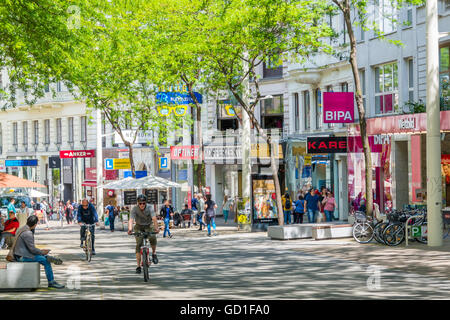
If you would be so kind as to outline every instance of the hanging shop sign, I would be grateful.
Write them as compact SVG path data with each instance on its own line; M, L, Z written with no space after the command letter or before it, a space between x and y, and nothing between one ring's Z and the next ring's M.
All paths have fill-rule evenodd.
M199 159L199 146L197 145L193 145L191 146L171 146L170 151L170 156L171 160L195 160Z
M64 150L60 151L60 158L90 158L95 157L95 150Z
M354 123L354 92L324 92L323 95L323 123Z
M308 154L323 153L347 153L347 137L307 137L307 150Z
M143 178L141 177L146 177L147 175L147 171L135 171L135 175L136 179ZM132 172L130 171L124 171L124 178L131 177L132 177Z
M189 93L183 92L158 92L156 95L156 100L158 104L169 105L184 105L195 104L194 100ZM198 103L202 104L202 95L197 92L194 92L194 95Z
M8 167L20 167L37 166L38 164L38 160L36 159L23 159L21 160L5 160L5 166Z
M53 169L57 168L61 168L61 160L59 156L53 156L49 157L49 168Z

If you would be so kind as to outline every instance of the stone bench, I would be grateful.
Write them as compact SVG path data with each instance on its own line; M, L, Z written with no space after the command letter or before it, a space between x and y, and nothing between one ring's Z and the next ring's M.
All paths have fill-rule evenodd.
M4 291L13 290L22 290L27 289L31 290L39 288L40 284L40 264L36 262L9 262L0 264L0 290Z
M338 224L334 225L326 225L316 226L312 228L312 238L316 240L327 239L341 238L345 238L352 237L352 225L350 224Z
M280 240L301 239L312 238L312 231L314 227L321 226L330 226L333 224L325 223L307 223L303 224L292 224L280 226L278 225L273 226L269 226L267 230L268 236L272 239Z

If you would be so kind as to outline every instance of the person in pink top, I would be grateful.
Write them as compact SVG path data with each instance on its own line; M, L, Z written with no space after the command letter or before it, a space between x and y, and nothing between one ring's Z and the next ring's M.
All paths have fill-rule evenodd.
M327 196L323 199L322 204L324 207L324 211L326 218L326 220L327 222L332 221L334 213L334 211L336 208L336 202L332 192L328 191L327 192Z

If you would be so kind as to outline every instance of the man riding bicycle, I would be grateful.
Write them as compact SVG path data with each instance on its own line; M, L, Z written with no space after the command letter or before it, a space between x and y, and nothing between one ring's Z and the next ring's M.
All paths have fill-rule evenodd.
M128 234L132 234L133 230L133 223L136 222L134 229L135 232L154 232L159 233L159 228L157 220L155 211L152 207L147 205L147 199L146 195L142 194L137 197L137 201L138 205L134 207L131 211L128 227ZM140 248L143 243L143 236L136 236L136 256L137 264L136 273L141 273L141 258ZM149 237L152 250L152 260L154 264L158 264L158 259L156 254L156 250L157 240L155 234Z
M95 235L94 236L95 229L95 225L99 226L98 225L98 216L95 207L90 203L89 203L87 199L83 199L82 204L78 209L78 214L77 218L78 222L81 227L80 232L80 240L81 242L80 247L83 248L83 241L85 240L86 230L87 226L82 223L91 225L90 230L92 237L92 255L95 255L94 243Z

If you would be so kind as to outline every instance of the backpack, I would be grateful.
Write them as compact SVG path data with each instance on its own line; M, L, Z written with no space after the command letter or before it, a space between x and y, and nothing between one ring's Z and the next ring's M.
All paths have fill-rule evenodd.
M291 203L290 198L286 198L285 203L285 209L289 210L290 208L291 210Z

